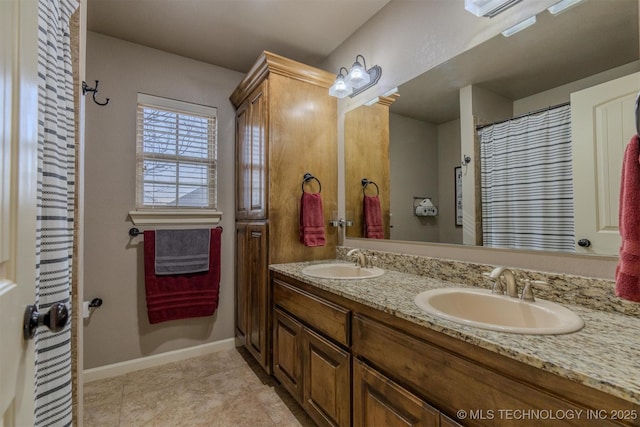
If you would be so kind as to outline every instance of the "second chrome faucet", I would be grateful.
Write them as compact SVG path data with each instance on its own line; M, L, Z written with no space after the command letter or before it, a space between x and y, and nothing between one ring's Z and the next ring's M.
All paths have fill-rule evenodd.
M366 256L359 248L355 248L347 251L346 257L348 258L353 256L355 259L355 265L364 268L370 268L374 267L374 263L377 258L372 256Z
M489 275L490 278L495 280L494 285L493 291L497 293L504 293L508 296L516 298L518 297L517 283L515 276L511 270L503 266L499 266L494 268ZM506 284L506 289L502 286L501 277L504 277Z
M533 286L548 287L548 285L544 282L536 280L524 280L526 283L520 296L518 294L518 286L516 278L512 271L506 267L502 266L498 266L489 273L489 277L494 280L492 291L495 293L504 294L506 293L507 296L516 298L520 297L521 300L531 302L535 301L533 293ZM500 278L504 277L506 285L506 290Z

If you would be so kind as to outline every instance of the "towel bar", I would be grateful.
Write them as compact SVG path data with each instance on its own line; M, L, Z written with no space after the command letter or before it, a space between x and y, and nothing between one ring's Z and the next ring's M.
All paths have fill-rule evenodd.
M129 236L134 237L139 236L137 235L142 235L144 232L135 227L131 227L128 232ZM222 230L223 230L223 228L222 226L218 226L214 228L218 228Z

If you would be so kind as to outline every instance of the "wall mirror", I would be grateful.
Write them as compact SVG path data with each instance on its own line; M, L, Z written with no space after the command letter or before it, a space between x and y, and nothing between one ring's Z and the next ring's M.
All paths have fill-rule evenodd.
M467 179L462 187L462 176L468 172L463 160L467 155L469 163L479 161L477 152L466 152L461 147L461 91L469 87L509 100L509 111L474 120L478 124L506 119L550 106L570 102L571 93L639 72L638 0L621 0L614 2L586 1L556 16L544 11L537 15L537 24L509 38L499 35L399 86L397 94L377 99L345 113L345 214L355 224L345 230L347 238L363 238L363 199L365 195L379 194L385 239L393 240L457 244L469 243L463 237L464 227L458 210L461 192L478 190L469 187ZM361 185L363 179L375 182L377 187ZM423 214L416 215L416 208Z

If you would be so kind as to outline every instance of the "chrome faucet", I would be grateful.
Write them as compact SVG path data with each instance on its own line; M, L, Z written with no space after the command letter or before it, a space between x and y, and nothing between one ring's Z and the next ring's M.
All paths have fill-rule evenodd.
M360 249L356 248L350 250L346 253L347 258L353 256L356 258L355 265L364 268L368 267L367 266L367 261L366 256L362 253Z
M517 285L516 279L512 271L506 267L502 266L499 266L493 269L489 275L490 278L496 280L496 284L495 286L502 294L503 289L500 283L500 278L504 276L506 283L506 295L510 297L518 298Z

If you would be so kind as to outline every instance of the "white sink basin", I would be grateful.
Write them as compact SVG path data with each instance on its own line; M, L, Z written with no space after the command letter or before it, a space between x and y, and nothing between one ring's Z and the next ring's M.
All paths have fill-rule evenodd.
M584 326L583 320L576 314L570 310L558 304L548 301L538 299L534 302L528 302L502 295L492 294L490 290L484 289L454 288L444 288L422 292L415 297L415 302L418 307L430 314L458 323L475 327L505 332L525 334L560 334L574 332L580 329Z
M347 263L330 263L328 264L321 264L311 265L303 268L302 273L308 276L329 279L361 279L372 278L381 276L385 271L377 267L363 268Z

